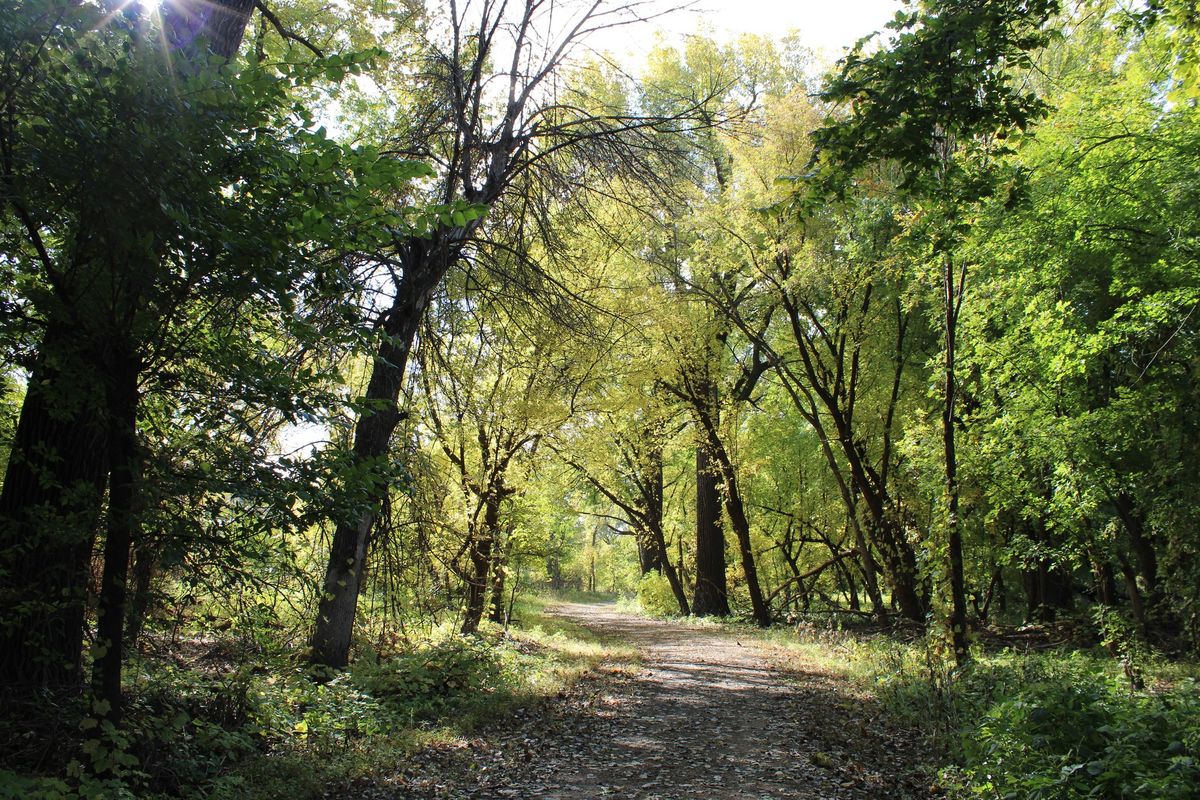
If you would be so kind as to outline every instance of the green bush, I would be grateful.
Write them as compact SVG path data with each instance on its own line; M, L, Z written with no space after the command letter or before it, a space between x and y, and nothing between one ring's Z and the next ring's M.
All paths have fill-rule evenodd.
M913 649L880 663L876 693L895 715L927 731L952 765L941 774L953 796L1042 800L1124 800L1131 797L1152 800L1191 800L1200 785L1200 693L1194 680L1183 681L1169 691L1132 691L1126 677L1113 669L1113 661L1080 654L1019 654L1011 652L982 656L963 672L940 668Z
M995 703L979 721L965 732L962 751L964 784L973 795L1062 800L1090 798L1152 798L1156 800L1185 800L1196 797L1200 781L1200 704L1194 683L1167 693L1132 693L1117 683L1093 678L1093 682L1077 684L1052 682L1030 685L1011 698Z
M256 733L270 741L299 741L309 748L342 748L352 739L384 732L394 727L396 722L382 705L368 691L357 685L349 675L341 674L326 682L314 682L304 669L295 670L261 681L254 691L253 728Z
M511 682L505 670L501 654L495 646L475 637L455 637L372 665L357 667L354 681L394 714L406 721L432 721L472 706L480 706L487 695L509 688Z
M679 606L675 598L667 578L658 572L652 571L642 576L637 585L636 590L638 603L642 610L649 614L656 616L670 616L678 614Z

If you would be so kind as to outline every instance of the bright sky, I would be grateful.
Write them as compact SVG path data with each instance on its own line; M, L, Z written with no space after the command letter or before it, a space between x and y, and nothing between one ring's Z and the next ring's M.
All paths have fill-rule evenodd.
M702 28L708 28L716 38L723 40L745 33L781 36L796 30L805 45L830 60L835 59L858 39L883 27L903 5L901 0L698 0L693 8L669 14L647 23L617 29L589 39L590 46L611 51L618 56L634 56L635 61L653 45L657 31L673 40ZM668 8L680 2L661 2L661 8Z

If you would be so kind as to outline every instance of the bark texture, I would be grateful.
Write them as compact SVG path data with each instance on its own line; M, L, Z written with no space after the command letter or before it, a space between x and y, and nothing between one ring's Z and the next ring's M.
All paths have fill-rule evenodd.
M0 683L7 685L61 686L76 683L80 676L84 619L91 553L108 473L108 432L97 399L101 396L94 357L65 326L52 325L47 329L23 402L0 496L0 611Z
M720 494L716 469L707 444L702 442L696 446L696 582L691 611L698 616L728 616L730 612L727 586L724 532L721 523Z
M955 415L957 391L956 362L956 339L959 310L961 306L965 273L957 274L952 259L947 254L943 266L944 288L944 359L942 424L945 486L947 546L950 569L951 607L949 625L956 662L962 666L969 658L969 651L961 526L959 516L960 497L957 470L957 457L955 435Z
M388 457L391 438L402 417L398 403L413 342L433 292L451 260L427 249L426 243L418 240L409 243L404 277L382 325L382 332L364 400L370 410L363 413L356 424L351 456L352 467L365 471L367 485L364 499L355 513L336 522L311 648L313 662L340 669L348 664L353 628L371 534L389 484L390 466Z
M500 523L500 509L502 498L499 492L490 492L484 499L484 514L480 526L471 532L471 540L469 548L469 571L466 582L466 606L460 632L464 634L472 634L477 631L483 616L492 562L492 558Z
M771 623L771 614L763 595L756 568L749 525L739 487L736 469L715 428L711 427L711 420L703 420L708 449L714 461L714 466L720 479L726 516L737 539L743 571L751 601L752 612L756 622L762 627L768 627Z
M137 495L140 476L140 461L137 432L138 378L141 367L135 358L127 355L117 361L110 373L109 405L110 413L109 450L112 464L111 468L103 570L97 608L97 626L92 675L93 695L107 701L107 712L103 715L115 724L120 720L122 709L121 676L125 642L125 611L128 570L132 547L138 530Z
M160 9L165 39L177 51L191 53L202 43L214 54L227 59L233 57L239 48L251 14L256 6L256 0L165 0Z

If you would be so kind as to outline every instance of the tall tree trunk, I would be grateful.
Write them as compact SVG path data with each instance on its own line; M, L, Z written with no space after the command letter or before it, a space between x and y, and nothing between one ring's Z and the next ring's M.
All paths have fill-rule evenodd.
M504 549L497 548L493 557L492 574L492 596L491 609L489 617L491 621L501 625L506 625L508 621L506 611L505 591L507 572L507 564L512 546L511 532L510 528Z
M661 573L666 576L673 594L683 616L688 616L690 612L690 607L686 596L686 592L678 571L668 556L668 550L662 526L660 516L657 527L647 532L647 538L652 542L657 552L661 553Z
M864 524L860 517L859 505L836 458L822 427L814 425L821 441L822 451L827 464L835 478L847 517L848 523L853 529L865 587L872 604L874 613L881 621L887 619L887 608L883 601L876 577L880 571L863 530ZM811 419L817 420L814 412Z
M20 412L0 496L0 636L0 685L63 686L77 684L80 678L84 620L91 553L108 473L108 433L104 420L102 384L95 371L98 361L85 347L78 331L51 324L45 333Z
M664 485L663 450L661 433L648 428L643 435L643 471L641 479L644 510L642 516L643 533L648 549L652 550L651 566L666 576L682 615L689 616L690 609L683 583L669 556L663 524L664 512Z
M1160 597L1157 556L1152 543L1146 532L1145 519L1136 506L1132 496L1123 492L1113 498L1114 507L1128 535L1138 574L1145 591L1145 597L1148 610L1152 613L1159 605Z
M97 607L97 626L92 675L93 695L106 702L107 709L100 715L115 724L119 723L122 711L121 679L125 640L124 636L126 588L131 551L137 528L136 494L140 471L136 423L138 403L138 377L141 367L133 357L121 359L112 371L108 418L111 426L109 445L111 465L107 526L102 577Z
M129 649L136 649L150 611L152 595L152 582L154 577L158 555L153 547L148 547L143 543L135 543L133 556L132 573L133 591L128 607L126 626L126 643Z
M463 621L459 631L463 634L472 634L476 632L483 616L488 585L489 569L494 541L486 532L480 531L472 540L469 552L470 562L470 571L466 584L466 604Z
M858 557L856 563L863 580L863 586L872 605L872 611L881 620L887 620L887 609L883 602L877 579L878 567L863 534L861 525L852 525Z
M596 593L596 550L598 534L598 525L593 525L591 531L589 557L589 564L587 590L588 593Z
M256 5L255 0L166 0L160 7L164 37L175 50L193 52L199 43L203 42L211 52L226 59L231 58L237 53L250 17Z
M1147 630L1147 616L1142 594L1138 585L1136 572L1124 554L1118 554L1119 564L1124 580L1127 594L1130 604L1131 611L1140 633L1145 636Z
M491 489L485 499L484 518L481 525L473 531L469 550L470 566L471 571L467 581L467 597L461 633L472 634L476 632L483 616L493 551L499 531L501 495L498 491Z
M769 627L771 623L770 611L765 601L758 578L754 557L748 521L738 484L736 471L728 452L719 438L717 431L708 420L705 424L709 450L715 459L724 488L722 493L727 517L738 541L741 561L751 601L752 612L756 622L762 627Z
M0 683L58 685L77 682L80 672L88 569L108 471L109 420L103 408L106 401L104 381L115 377L98 374L105 362L101 352L118 330L81 324L75 316L99 309L86 291L73 301L77 307L50 318L23 405L0 497L0 608L6 609L0 623ZM203 41L213 53L225 59L235 54L256 0L173 0L162 7L163 31L169 43L182 55L177 64L208 63L198 56L197 43ZM105 242L94 226L108 222L81 222L74 240ZM128 325L137 298L126 298L130 308L116 309L118 325ZM92 281L96 276L87 271L95 266L84 259L79 262ZM112 255L103 251L100 262Z
M696 582L691 611L698 616L728 616L730 612L728 603L725 567L725 547L724 534L721 524L718 479L707 442L701 441L696 447Z
M506 570L502 559L497 554L493 559L491 597L491 608L489 614L489 618L492 622L502 625L506 624L505 613L506 605L504 596L506 580Z
M666 576L674 597L679 605L681 614L687 616L690 610L685 591L677 570L667 554L668 550L662 526L661 514L655 522L649 518L644 522L651 527L640 533L640 540L646 542L642 551L646 556L643 567L649 562L649 569L643 569L643 575L652 570Z
M673 594L680 609L680 613L684 616L690 615L690 609L683 583L677 570L671 562L667 560L664 565L664 573L667 578Z
M903 617L924 624L927 606L919 590L919 578L915 554L894 519L885 515L871 520L871 538L878 546L885 568L893 599Z
M87 582L94 537L108 475L110 447L121 445L111 481L109 527L100 602L100 649L95 674L98 694L113 700L113 718L118 716L125 583L130 538L135 524L131 507L137 446L123 443L136 417L138 369L133 362L116 366L120 374L98 374L105 362L100 352L115 333L80 324L67 313L48 323L22 409L0 499L0 603L7 610L0 628L0 683L62 685L76 682L80 673ZM202 3L181 0L164 9L166 33L190 32L170 39L190 55L193 41L202 36L217 55L230 56L237 48L254 0L228 0ZM114 404L102 386L114 380L120 409L116 419L104 408ZM78 237L86 240L89 233L85 224Z
M411 348L425 310L449 260L427 250L423 242L415 242L410 245L403 278L392 305L383 320L382 333L364 400L369 410L363 412L356 423L351 462L357 474L366 474L366 497L350 519L337 519L311 646L311 661L340 669L348 664L354 622L371 532L390 486L388 457L391 437L402 416L398 405Z
M955 436L956 378L956 339L958 316L963 290L960 280L957 284L953 259L947 254L943 257L945 346L943 385L944 399L942 414L947 543L950 569L951 607L949 622L956 663L962 666L969 658L969 653L962 539L959 511L959 493Z
M864 577L875 572L875 562L868 544L873 544L882 561L883 573L890 587L893 600L906 618L924 624L927 605L922 598L916 555L906 536L892 500L876 476L863 461L863 454L854 445L849 428L830 408L831 413L837 426L837 438L842 444L842 452L850 469L850 486L843 478L837 461L815 414L811 418L822 438L827 461L838 478L843 499L851 524L855 526L856 539L864 565ZM874 592L872 599L881 618L886 617L878 587L872 590L868 582L868 590ZM864 507L861 521L857 516L860 512L856 494Z

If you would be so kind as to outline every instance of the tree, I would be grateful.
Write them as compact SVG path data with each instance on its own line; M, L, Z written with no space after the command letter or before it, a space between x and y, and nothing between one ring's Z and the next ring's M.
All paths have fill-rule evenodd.
M225 65L237 48L249 6L180 3L164 13L164 38L178 49L162 52L159 35L130 10L125 24L102 25L98 9L67 4L16 16L32 25L4 44L21 79L7 82L10 107L23 109L0 130L4 154L5 268L14 271L13 305L40 336L0 500L5 606L3 678L6 683L71 684L80 668L87 572L101 510L105 509L104 566L98 599L94 689L118 718L129 550L139 535L139 488L145 453L138 429L147 393L171 384L173 366L204 351L200 343L224 322L242 322L257 311L296 321L295 334L313 320L295 312L343 295L345 262L313 255L369 247L377 224L408 225L378 200L424 170L419 165L336 144L312 129L312 115L293 101L296 90L361 68L360 60L339 57L316 65L288 64L285 76L271 64ZM262 370L243 386L261 388L281 374L262 365L265 354L242 365Z
M569 404L571 364L555 346L557 330L536 317L515 320L478 297L448 297L438 303L424 326L420 347L420 374L424 418L459 491L465 526L464 543L452 562L464 581L466 600L460 632L475 633L483 617L489 588L493 589L493 601L503 604L503 577L506 564L503 542L513 498L521 492L520 468L533 456L541 439L555 430L572 413Z
M129 485L136 471L132 430L141 362L134 325L153 327L130 312L152 301L160 242L138 229L147 217L169 223L169 209L147 208L158 196L136 186L174 157L141 141L125 141L126 157L146 170L114 185L126 188L123 224L114 224L105 210L117 200L110 195L119 156L115 149L101 155L93 171L75 170L91 136L104 140L113 129L106 114L134 113L149 125L179 118L168 98L147 96L170 81L136 56L124 58L117 49L129 34L113 29L91 38L83 32L100 25L97 9L72 9L67 4L49 3L6 12L5 106L36 110L28 120L10 114L0 134L4 158L4 210L17 227L7 257L29 270L21 311L37 317L42 331L0 495L0 548L5 554L6 584L18 616L4 628L3 682L71 683L80 666L87 563L110 469L118 470L113 501L131 501ZM241 40L242 4L211 30L209 14L190 20L193 34L180 54L195 53L191 41L211 39L218 55L229 55ZM83 72L55 68L49 54L64 53L109 72L97 86ZM128 512L118 508L109 518L114 552L129 538ZM120 576L109 574L101 593L106 607L118 601ZM186 13L168 13L165 30L174 40ZM68 169L65 191L38 168ZM177 180L166 196L189 176L172 170L158 173ZM102 613L104 634L111 636L115 615ZM213 132L191 129L185 134L200 139ZM61 120L52 117L61 109L71 109ZM97 297L114 297L109 306Z
M843 194L861 168L877 159L895 160L905 172L900 188L921 204L925 217L921 224L941 280L943 341L942 424L944 484L944 526L949 560L951 607L948 623L957 662L962 663L969 657L959 501L958 459L955 436L958 396L957 337L969 265L958 256L966 209L995 190L997 157L1008 151L1003 142L1012 130L1024 130L1045 112L1045 105L1018 82L1013 70L1031 65L1030 53L1044 45L1048 38L1042 27L1057 10L1056 0L974 0L954 3L931 0L912 12L900 12L889 27L897 33L892 45L866 56L860 46L840 62L840 70L820 96L827 102L848 104L848 118L832 121L814 135L820 169L817 192Z
M669 414L653 396L653 389L644 393L636 390L647 402L594 411L593 415L603 419L602 424L592 426L604 434L599 443L590 443L591 448L603 448L599 453L589 452L589 444L581 435L571 438L559 445L551 441L549 446L597 492L613 505L633 529L637 542L642 575L654 571L666 577L681 614L689 615L691 610L680 572L683 565L672 562L665 527L665 503L664 454L672 427Z
M1086 591L1108 608L1125 607L1139 630L1157 640L1196 630L1191 608L1196 568L1188 553L1196 484L1185 467L1196 444L1193 410L1197 398L1188 377L1195 355L1195 261L1194 170L1200 152L1193 106L1164 109L1156 88L1169 80L1168 44L1161 31L1133 38L1118 32L1119 9L1098 9L1093 19L1076 21L1071 39L1055 45L1046 56L1047 87L1055 109L1013 157L1025 177L1019 186L1024 202L1016 206L999 197L989 203L967 243L974 261L981 264L978 306L965 317L964 368L978 374L980 385L964 459L991 516L1015 530L1004 550L1012 564L1030 573L1028 604L1032 613L1044 616L1062 610Z
M370 534L389 481L391 435L404 413L397 405L412 345L425 310L447 272L465 259L486 261L491 243L495 252L508 252L502 236L490 243L481 212L487 206L490 219L506 223L532 219L520 211L538 196L537 186L551 187L543 196L567 199L590 189L581 174L654 176L653 162L663 157L663 148L654 144L654 129L691 125L688 108L670 115L644 116L623 105L615 106L569 89L562 82L564 68L575 47L592 31L623 25L639 19L630 7L594 2L576 6L550 0L528 0L516 7L487 2L476 10L451 3L440 35L436 29L422 52L424 84L416 93L421 105L412 116L418 122L391 145L402 152L434 162L439 173L432 197L449 211L431 236L398 237L387 263L394 270L388 298L373 322L380 338L349 455L364 489L357 509L337 518L312 641L313 661L335 667L346 665Z
M735 535L754 615L759 624L769 625L770 616L758 580L749 520L738 482L737 469L726 441L721 416L723 408L733 409L748 402L767 365L754 357L744 364L738 363L736 336L722 308L706 303L718 289L736 282L736 268L704 258L708 246L704 226L693 224L698 210L721 206L735 190L732 141L756 136L763 97L785 94L801 82L795 41L788 41L781 52L771 43L750 36L724 49L705 37L694 37L681 52L662 50L654 55L653 67L660 78L650 99L665 107L707 96L699 110L709 124L680 142L693 163L689 174L679 175L680 181L693 183L686 207L666 209L671 225L660 248L664 285L675 288L681 307L699 301L687 314L693 334L676 330L669 333L673 366L663 384L688 407L696 425L696 465L697 581L693 613L723 615L728 613L721 506ZM732 352L735 376L731 378L724 374Z
M695 228L702 243L695 257L720 279L693 282L694 290L707 300L745 340L731 352L742 350L749 369L769 367L766 377L778 381L800 417L792 423L812 430L820 443L824 464L836 485L855 539L863 580L878 614L887 613L875 580L880 562L904 615L922 622L926 611L909 534L915 527L898 494L894 479L898 409L905 400L901 392L916 343L911 335L912 304L888 246L899 227L894 206L887 198L888 175L875 176L877 189L859 205L831 204L797 227L787 214L765 212L787 196L775 177L801 171L810 156L809 134L816 125L815 111L798 90L768 96L763 120L731 142L731 191L697 217ZM787 501L772 513L786 512Z
M693 419L696 439L697 523L697 585L694 606L699 606L698 614L724 615L728 613L724 575L724 538L720 523L721 506L738 543L739 553L755 619L763 628L770 625L770 612L764 599L757 573L751 532L736 465L726 440L736 435L736 427L726 433L722 427L721 412L726 409L732 414L751 401L758 382L769 366L758 348L752 348L751 356L740 363L735 357L732 384L727 387L718 386L716 372L724 366L726 350L733 350L728 325L718 317L715 337L705 319L697 324L692 316L684 316L694 335L676 329L668 338L675 346L673 357L675 370L662 379L663 387L682 402ZM723 387L729 399L722 403L720 396ZM704 308L700 314L711 318L711 309Z
M818 437L824 462L834 482L856 541L864 582L878 614L886 614L874 577L881 568L902 615L921 623L925 618L926 602L910 532L917 527L896 483L898 411L903 407L913 354L912 311L883 248L890 244L895 224L889 204L877 201L811 222L797 237L784 225L760 233L763 251L744 255L755 301L734 304L728 295L721 298L736 324L761 348L798 415ZM778 307L782 330L765 327L758 317L763 307Z

